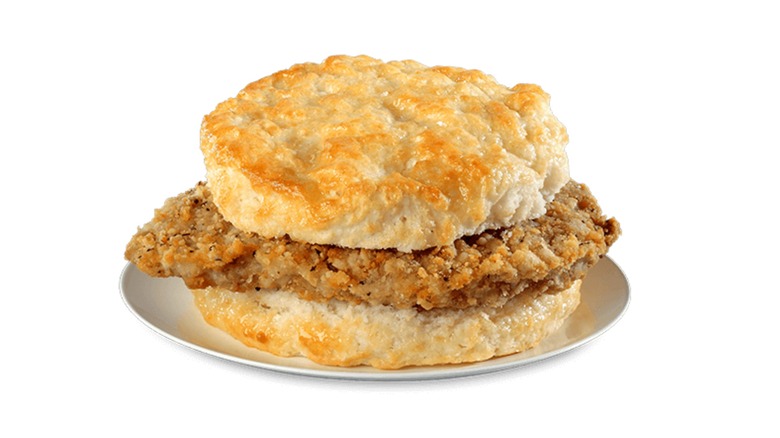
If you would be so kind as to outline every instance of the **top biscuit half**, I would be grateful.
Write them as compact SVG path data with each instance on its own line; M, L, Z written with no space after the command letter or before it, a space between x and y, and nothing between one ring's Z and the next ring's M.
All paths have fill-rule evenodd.
M222 215L240 229L267 237L289 236L296 241L370 249L393 248L406 252L450 244L457 238L491 229L507 227L544 214L545 206L569 179L565 146L569 138L564 127L549 110L549 96L537 85L519 84L509 89L480 71L449 67L429 67L413 61L384 62L365 56L333 56L319 64L299 64L252 83L204 118L201 131L201 148L205 157L208 183Z

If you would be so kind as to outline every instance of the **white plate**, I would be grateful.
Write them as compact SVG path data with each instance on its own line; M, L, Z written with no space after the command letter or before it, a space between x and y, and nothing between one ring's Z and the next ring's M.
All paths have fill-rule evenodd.
M140 320L157 333L187 347L231 361L275 371L319 377L366 380L408 380L448 378L487 373L528 364L560 354L582 345L603 333L616 323L625 311L629 301L629 287L626 277L612 260L605 257L591 269L582 286L582 303L560 329L535 348L528 351L472 364L416 367L388 371L365 367L344 368L319 365L304 358L284 358L247 347L220 330L206 324L195 307L191 293L179 278L152 278L141 272L133 264L128 264L121 274L120 291L127 306Z

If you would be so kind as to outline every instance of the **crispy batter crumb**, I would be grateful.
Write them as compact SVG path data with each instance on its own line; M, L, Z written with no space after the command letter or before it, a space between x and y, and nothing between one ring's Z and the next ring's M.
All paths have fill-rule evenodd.
M322 301L332 298L357 303L385 304L401 308L418 306L425 309L447 307L462 308L478 305L499 306L518 293L562 290L584 276L588 268L598 261L621 233L618 221L604 217L598 205L586 186L570 181L548 205L544 216L506 229L488 231L456 240L452 245L405 253L394 250L353 249L291 241L288 237L268 239L239 230L221 216L213 204L208 186L201 182L196 187L167 201L150 222L141 228L128 244L125 257L151 276L179 276L193 290L214 286L241 292L271 289L294 291L304 299Z

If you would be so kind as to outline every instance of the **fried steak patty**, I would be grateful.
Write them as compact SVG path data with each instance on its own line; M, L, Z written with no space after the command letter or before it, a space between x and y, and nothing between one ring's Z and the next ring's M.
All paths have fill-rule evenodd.
M510 228L486 231L478 235L460 238L450 245L406 253L391 249L378 250L346 248L293 241L288 238L266 238L239 230L223 218L212 201L209 189L204 182L178 196L167 200L151 221L139 229L127 246L125 256L147 274L160 277L180 276L190 289L200 289L213 286L240 292L274 289L296 292L302 299L322 301L332 298L355 303L385 304L400 308L463 308L477 305L500 306L516 294L528 292L560 291L582 277L604 254L620 233L618 221L604 217L598 204L585 185L570 181L547 206L545 215Z

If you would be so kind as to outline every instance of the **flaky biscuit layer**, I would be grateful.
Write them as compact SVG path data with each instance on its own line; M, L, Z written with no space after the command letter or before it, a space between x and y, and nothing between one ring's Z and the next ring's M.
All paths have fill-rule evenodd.
M353 305L335 300L326 302L308 301L284 291L266 291L241 293L215 288L193 290L196 305L208 323L225 331L248 346L282 356L304 356L320 364L343 366L370 365L377 368L394 369L410 366L474 362L527 350L535 346L560 326L579 304L581 282L577 281L558 293L522 294L498 308L478 306L460 310L448 309L421 311L414 309L396 309L389 306L363 304Z
M254 82L203 119L201 142L213 197L223 215L238 228L267 237L289 236L296 241L369 249L395 248L405 252L450 244L457 238L491 229L507 227L544 214L544 206L568 180L568 164L564 149L568 138L565 129L549 110L549 96L537 86L523 83L509 89L482 72L452 67L428 67L413 61L384 62L368 57L335 56L320 64L301 64Z

